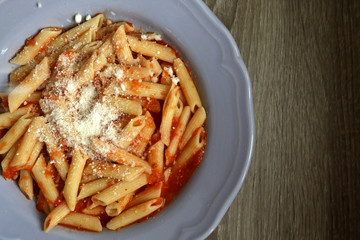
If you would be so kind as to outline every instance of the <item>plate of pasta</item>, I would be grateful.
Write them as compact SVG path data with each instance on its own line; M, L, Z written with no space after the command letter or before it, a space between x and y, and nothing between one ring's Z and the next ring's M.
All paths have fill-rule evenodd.
M114 1L67 1L45 2L20 0L12 1L0 1L0 18L5 23L0 28L6 34L0 37L1 84L0 143L1 164L0 195L0 239L26 239L30 236L35 239L204 239L216 227L240 189L250 163L253 145L254 127L250 82L247 71L231 34L200 0Z

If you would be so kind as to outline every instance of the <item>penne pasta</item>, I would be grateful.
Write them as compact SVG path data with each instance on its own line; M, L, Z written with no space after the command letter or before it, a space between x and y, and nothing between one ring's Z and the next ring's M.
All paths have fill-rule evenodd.
M16 141L18 141L27 130L32 120L31 119L27 119L28 115L25 115L20 118L0 140L0 154L3 154L7 152L13 145Z
M114 144L126 150L142 130L145 126L146 119L145 116L140 116L132 119L130 121L122 130L119 135L115 143Z
M96 149L107 158L113 161L118 163L123 164L130 166L137 166L144 167L145 171L149 173L150 171L151 173L151 168L147 162L140 158L110 143L101 140L97 138L93 138L92 141L95 148Z
M117 23L114 23L107 26L103 27L97 31L97 34L96 39L102 39L109 35L110 34L114 33L121 25L124 25L125 32L128 33L132 32L135 30L131 23L130 24L126 22L121 22Z
M128 194L135 191L148 183L147 176L144 174L139 177L133 181L129 182L126 182L122 181L115 184L109 187L97 194L93 196L92 196L91 200L95 203L100 204L98 205L104 206L108 205L118 200Z
M7 112L0 114L0 129L5 129L9 128L14 125L17 120L24 115L30 112L33 107L33 105L31 104L27 105L27 106L19 108L15 111L13 113Z
M37 160L32 169L32 173L39 187L43 193L45 197L49 202L50 204L54 204L58 197L59 197L59 193L53 180L51 175L49 174L48 173L47 167L44 156L41 153Z
M185 106L180 116L178 124L176 128L172 139L168 147L165 151L166 162L166 166L170 165L173 162L178 149L181 138L182 138L189 120L191 115L191 111L189 106Z
M91 175L95 175L99 177L102 177L116 179L126 181L131 181L135 179L143 173L145 169L142 167L129 167L125 165L123 165L102 161L93 161L87 165L84 170L84 174Z
M154 121L149 112L145 112L145 126L134 141L129 147L128 149L131 153L132 152L138 156L142 156L145 151L146 147L147 147L150 140L155 131L156 126Z
M71 212L66 203L64 202L63 202L51 211L47 217L46 217L44 225L44 231L47 232L57 225Z
M206 113L203 107L202 107L198 109L192 117L186 127L185 131L183 135L182 140L179 146L179 149L182 150L185 146L189 140L193 135L195 131L203 125L206 119Z
M33 197L34 192L33 191L33 180L30 174L30 171L26 169L22 169L24 170L20 170L20 174L19 181L18 180L19 187L26 197L27 199L31 200Z
M82 185L80 186L80 190L79 194L77 198L79 200L93 195L109 187L115 183L117 181L106 178L101 178Z
M188 161L198 152L204 148L206 144L206 134L205 130L202 126L201 128L197 130L195 134L189 141L185 147L182 151L175 163L176 164L172 167L175 169L185 166Z
M167 95L170 88L170 86L162 84L149 82L143 82L137 81L132 81L112 82L104 91L104 95L119 94L129 96L146 97L153 98L161 100L164 100Z
M164 202L163 198L155 198L157 199L153 199L141 204L127 210L118 216L112 219L107 223L106 227L112 230L116 230L120 228L130 224L148 215L153 212L162 207Z
M39 141L36 141L36 143L34 147L24 168L25 169L31 170L37 159L40 153L44 146L44 143Z
M172 63L176 59L176 55L175 51L171 48L151 41L144 40L140 40L133 36L127 36L131 50L146 56L155 57L161 60Z
M46 124L43 128L42 131L43 137L45 141L46 146L50 156L50 160L53 161L56 168L61 178L65 181L69 168L69 165L66 159L64 151L56 146L56 140L51 131L49 127L50 126Z
M126 205L126 209L128 209L132 207L148 201L153 199L158 198L161 196L161 192L163 185L162 181L157 183L147 188L143 191L135 195L135 197Z
M100 221L98 217L85 214L81 213L70 213L64 217L60 222L61 225L65 225L77 228L77 229L86 230L94 232L101 232L102 230L102 226Z
M179 100L179 87L175 86L174 86L169 92L165 100L163 109L161 125L160 126L161 141L167 146L170 144L170 138L173 120L176 108L176 106Z
M128 43L124 25L120 25L115 32L112 39L112 42L114 46L114 50L118 60L120 63L122 62L126 64L132 64L134 60L133 56Z
M192 112L195 112L196 108L200 108L202 105L198 92L191 76L183 61L178 58L174 60L174 68L176 72L176 74L180 80L180 85L185 96L187 102L190 106Z
M41 116L34 118L31 123L19 144L16 155L15 156L12 161L11 160L10 166L16 169L19 169L24 166L27 162L37 142L39 131L45 123L45 118Z
M82 210L82 213L89 215L97 216L102 215L105 213L105 209L104 206L96 206L98 207L91 208L87 207Z
M50 42L62 32L62 30L58 28L55 28L51 27L49 28L45 28L41 30L38 34L29 40L28 39L27 43L23 49L11 60L10 61L11 63L20 65L24 65L30 62L39 52L44 51L48 43Z
M80 149L75 148L73 151L72 156L73 156L67 177L65 181L65 184L63 192L64 197L68 206L71 211L74 211L76 205L79 186L82 174L87 158L82 152Z
M50 75L49 62L47 57L45 57L24 80L11 91L8 97L9 109L11 113L17 110L20 105L25 101L29 94L33 93L44 81L50 77Z
M119 200L112 203L106 206L105 210L108 216L112 217L117 216L124 210L127 205L131 200L134 194L135 193L130 193L121 198Z
M104 96L102 99L102 100L107 106L111 106L115 111L116 109L116 113L124 112L125 113L134 115L138 116L142 114L142 107L140 103L136 101L127 99L126 98L111 96Z
M161 139L159 141L152 145L149 149L148 161L150 166L152 167L152 181L153 181L157 182L162 180L163 178L164 158L164 144Z
M18 175L18 172L13 170L12 168L9 168L9 164L12 160L16 153L18 145L18 143L15 143L7 153L1 162L2 172L2 174L5 179L5 180L16 179Z

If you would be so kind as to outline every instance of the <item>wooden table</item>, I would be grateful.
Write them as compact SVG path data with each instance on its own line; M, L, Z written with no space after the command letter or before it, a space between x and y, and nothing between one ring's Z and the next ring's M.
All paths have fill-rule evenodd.
M208 238L229 240L240 239L360 239L360 67L360 0L206 0L205 2L232 33L237 43L250 75L252 85L256 127L255 146L251 165L246 179L238 195L219 225Z

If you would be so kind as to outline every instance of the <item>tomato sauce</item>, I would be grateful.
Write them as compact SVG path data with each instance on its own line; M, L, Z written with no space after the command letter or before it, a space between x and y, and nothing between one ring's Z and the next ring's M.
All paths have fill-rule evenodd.
M3 177L6 179L11 179L15 176L16 176L18 172L17 171L15 168L16 167L12 167L8 166L6 170L3 173Z
M205 147L199 151L183 166L174 170L171 174L168 180L164 185L162 191L162 197L166 199L165 204L168 205L186 184L196 169L200 164L202 160L204 153L204 151Z

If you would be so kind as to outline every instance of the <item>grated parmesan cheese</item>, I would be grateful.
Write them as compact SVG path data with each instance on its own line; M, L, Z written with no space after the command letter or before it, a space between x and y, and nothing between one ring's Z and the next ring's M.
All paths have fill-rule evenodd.
M78 13L74 16L74 18L75 22L79 24L81 23L82 19L82 15Z
M171 81L174 83L172 84L178 85L179 81L180 81L179 78L174 75L174 72L172 67L170 66L168 67L164 67L164 69L167 73L168 71L169 77L170 75Z
M118 68L117 68L114 73L114 75L118 80L119 78L119 80L123 78L124 74L124 71L122 69Z

